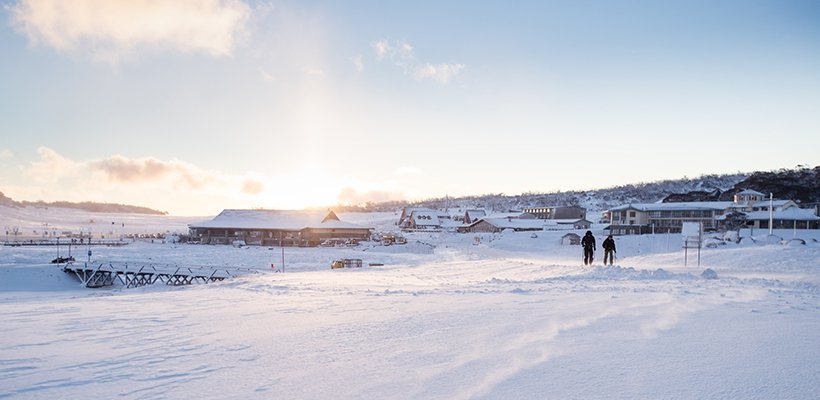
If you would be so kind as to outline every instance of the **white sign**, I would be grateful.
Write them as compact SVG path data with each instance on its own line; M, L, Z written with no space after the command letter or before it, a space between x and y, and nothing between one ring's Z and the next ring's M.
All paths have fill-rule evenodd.
M682 227L682 235L684 240L692 238L700 239L702 233L701 230L701 223L697 222L683 222Z
M687 265L688 259L688 248L698 248L698 265L700 265L700 255L702 239L702 224L698 222L683 222L681 231L684 251L684 265Z

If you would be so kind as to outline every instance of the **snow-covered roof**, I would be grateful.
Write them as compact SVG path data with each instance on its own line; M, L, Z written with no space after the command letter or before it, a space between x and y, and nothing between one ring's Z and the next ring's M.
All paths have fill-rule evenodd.
M766 200L748 204L740 204L729 201L686 202L671 202L665 203L661 202L655 203L636 203L623 205L609 209L608 211L622 211L632 209L645 212L652 211L687 210L716 210L745 209L749 207L766 208L770 206L770 204L776 208L783 208L797 205L791 200L774 200L771 202Z
M585 222L590 223L592 222L585 219L549 219L547 220L541 220L544 226L559 225L566 225L575 224L581 222Z
M742 191L737 193L737 195L750 195L761 196L765 196L764 194L759 192L752 189L746 189Z
M789 205L797 205L791 200L778 200L776 199L771 202L767 200L753 203L749 206L754 207L763 207L767 208L771 205L775 207L783 207Z
M495 213L487 215L482 219L490 219L505 218L522 219L526 219L524 218L520 218L526 214L527 213L519 212L509 212L507 213ZM531 219L533 218L529 218L527 219Z
M795 207L791 207L783 210L777 210L772 213L773 219L778 220L816 221L820 221L820 218L814 214L814 210L808 209L803 209ZM769 211L757 211L753 212L746 213L746 220L768 220L770 215Z
M611 209L608 211L620 211L632 209L640 211L653 211L676 210L727 210L735 204L730 201L713 201L711 202L681 202L659 203L637 203L622 205Z
M532 219L506 218L483 218L482 220L500 229L525 229L536 230L543 229L544 225L544 220Z
M420 226L440 226L439 216L439 212L432 210L428 211L414 211L412 215L413 221L415 225Z
M414 213L422 212L423 213L433 213L439 217L450 217L445 212L425 207L408 207L404 209L404 214L408 216Z
M455 221L451 219L443 219L445 220L440 220L440 227L445 228L456 228L461 226L465 226L463 224L457 221Z
M338 220L333 212L306 210L260 210L226 209L211 220L189 225L193 228L238 229L282 230L297 231L308 228L337 229L368 229L367 227Z
M486 211L481 209L473 209L465 211L467 212L465 213L470 216L471 219L474 219L486 216Z
M416 215L434 215L438 219L449 219L450 217L447 213L429 208L425 207L405 207L399 221L400 224L405 224L412 220L416 223ZM430 225L429 223L424 225Z

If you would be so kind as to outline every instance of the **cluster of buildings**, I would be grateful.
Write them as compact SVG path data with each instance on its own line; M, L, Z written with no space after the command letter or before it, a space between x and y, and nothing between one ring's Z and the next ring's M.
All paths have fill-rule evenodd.
M313 247L329 241L346 240L354 242L369 239L374 228L343 221L332 211L288 210L256 210L226 209L211 220L189 225L190 241L203 244L230 244L241 243L247 245ZM591 222L585 219L586 210L580 207L560 207L529 209L519 212L499 214L488 214L484 210L470 209L462 215L452 216L448 213L427 208L410 207L403 209L398 225L402 230L413 231L484 232L500 232L508 229L518 231L589 229Z
M445 212L421 207L408 207L403 210L398 223L399 228L408 231L446 231L464 233L492 233L506 230L519 231L566 230L581 229L587 229L591 226L592 222L586 219L586 209L582 207L571 206L567 207L554 207L526 208L519 212L497 213L488 213L484 210L478 209L467 209L463 215L452 216Z
M820 219L816 207L812 209L800 208L795 201L768 198L762 193L750 189L738 192L731 201L672 202L627 204L612 208L603 213L604 229L615 235L680 232L684 222L699 222L707 230L749 228L766 230L770 226L777 229L820 229ZM343 240L356 241L369 239L374 228L343 221L332 211L254 210L241 210L229 209L223 211L213 219L188 226L193 241L205 244L232 244L238 241L248 245L313 247L329 240ZM464 233L495 233L507 230L516 231L584 230L590 229L592 222L586 218L587 209L578 206L525 208L521 211L502 213L490 213L481 209L470 209L456 215L434 209L419 207L408 207L403 209L397 224L403 231L440 231Z
M707 230L748 228L755 229L768 229L770 226L775 229L820 229L820 220L816 207L812 209L801 208L794 201L774 199L754 190L746 189L736 194L732 201L672 202L628 204L607 210L604 214L604 220L608 222L610 232L617 235L655 233L679 233L684 222L699 222Z

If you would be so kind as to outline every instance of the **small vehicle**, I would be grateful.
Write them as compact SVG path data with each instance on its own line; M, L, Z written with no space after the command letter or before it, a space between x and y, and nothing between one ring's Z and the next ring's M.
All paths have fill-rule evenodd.
M355 239L326 239L319 244L320 247L355 247L360 243Z
M381 240L383 245L402 244L406 244L407 242L406 238L402 236L393 234L385 234L384 236L383 234Z
M331 269L352 268L362 268L362 259L340 259L338 260L334 260L331 265Z

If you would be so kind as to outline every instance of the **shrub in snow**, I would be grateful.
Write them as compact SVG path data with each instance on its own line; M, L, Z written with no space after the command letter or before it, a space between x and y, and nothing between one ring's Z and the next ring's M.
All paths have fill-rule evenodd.
M758 244L779 244L782 242L782 238L776 235L772 234L773 235L764 235L753 237L754 242Z
M744 246L751 245L755 243L753 239L750 237L742 237L740 238L739 238L737 243L740 245Z
M713 270L708 268L702 272L700 276L704 279L716 279L718 278L717 273Z
M740 239L738 231L728 231L723 234L722 238L724 241L728 241L737 243Z
M704 240L704 247L711 248L715 248L721 245L725 245L725 243L723 240L719 240L715 238L709 238Z

